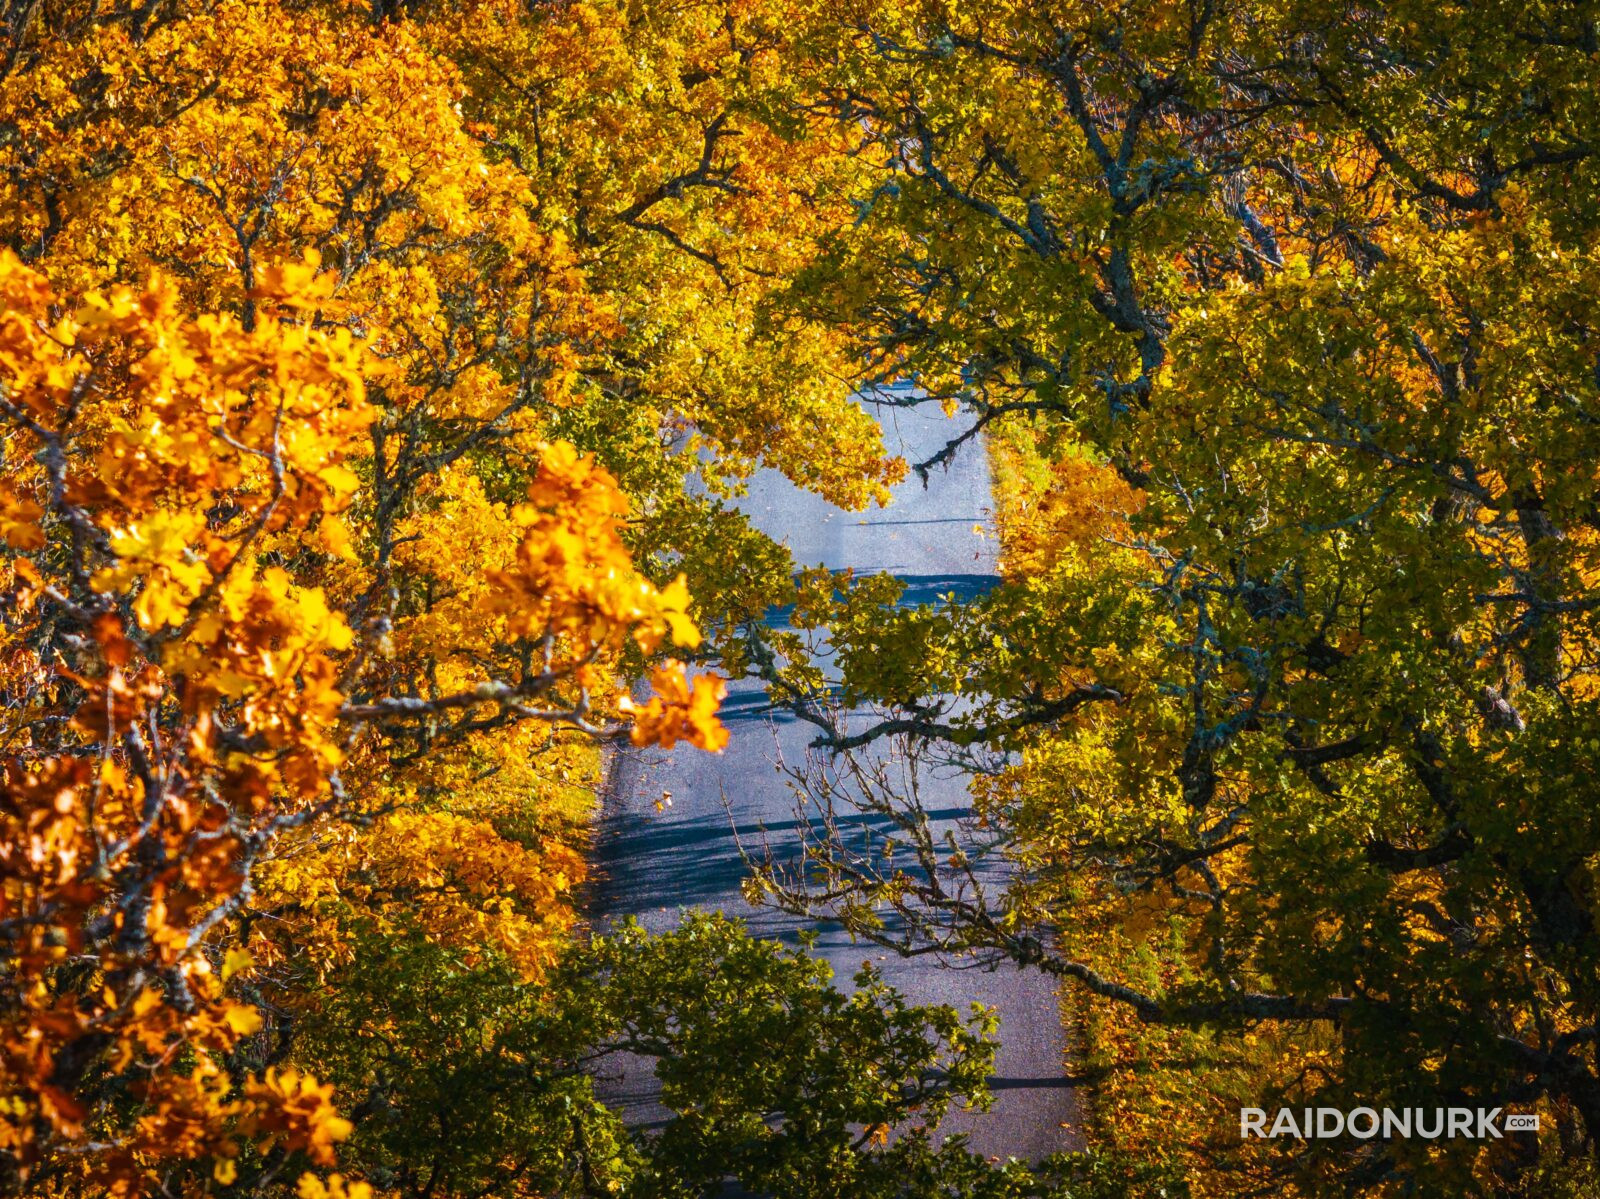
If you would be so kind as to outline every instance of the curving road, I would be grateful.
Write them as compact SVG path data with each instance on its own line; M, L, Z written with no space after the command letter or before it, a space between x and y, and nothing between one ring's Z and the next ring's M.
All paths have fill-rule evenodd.
M815 727L770 713L758 682L732 684L722 715L733 737L721 756L681 747L673 751L623 751L613 762L596 847L591 909L597 927L630 914L654 932L672 928L684 908L718 909L744 918L755 933L791 941L802 924L782 913L749 907L739 891L744 872L736 836L759 837L763 825L781 853L782 829L794 827L794 799L775 763L803 761ZM755 477L741 506L760 529L788 545L797 563L895 574L907 582L905 603L926 602L945 592L978 593L994 583L996 540L973 529L990 530L990 482L982 448L974 443L925 488L915 476L896 489L892 505L863 514L842 511L769 471ZM949 1003L964 1011L974 1000L995 1007L1001 1022L994 1105L987 1114L953 1111L939 1131L968 1133L971 1149L983 1155L1036 1160L1050 1152L1081 1147L1075 1094L1065 1077L1059 1008L1052 981L1037 972L956 970L929 957L904 959L850 940L835 927L823 925L818 951L845 983L868 957L914 1003ZM637 1126L663 1119L649 1064L633 1059L598 1081L600 1093ZM883 418L887 446L911 462L925 459L949 437L951 424L933 412L887 409ZM969 805L965 778L950 775L924 779L921 798L930 812L954 815ZM670 808L655 810L664 791L673 796Z

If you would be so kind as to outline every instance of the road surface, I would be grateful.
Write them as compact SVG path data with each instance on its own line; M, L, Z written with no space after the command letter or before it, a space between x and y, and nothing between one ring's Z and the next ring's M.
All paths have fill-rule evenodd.
M631 915L657 933L675 926L684 908L717 909L745 919L754 933L793 942L801 922L780 912L750 908L739 890L745 871L736 837L759 837L762 827L781 854L783 830L795 822L794 796L774 762L801 763L817 730L809 723L770 714L759 683L733 683L722 713L732 741L720 756L692 749L625 751L613 762L596 847L591 909L597 927ZM769 471L756 475L741 506L760 529L789 546L797 565L895 573L907 583L905 602L928 602L941 593L981 593L996 580L996 544L990 518L990 480L980 443L966 445L948 471L934 472L926 489L915 475L896 489L890 507L847 513ZM818 953L830 960L837 981L845 984L869 957L912 1003L951 1003L964 1013L974 1000L995 1008L1001 1020L994 1105L988 1113L953 1111L939 1133L965 1132L974 1153L1034 1161L1053 1151L1080 1148L1075 1094L1064 1075L1063 1036L1054 984L1039 972L957 970L928 957L904 959L850 939L834 926L819 925ZM664 1119L647 1064L636 1060L609 1068L598 1089L636 1127ZM954 426L935 411L884 409L885 443L910 462L924 460L945 442ZM922 800L930 812L954 815L969 806L965 778L952 774L922 781ZM663 792L671 793L672 806L656 811Z

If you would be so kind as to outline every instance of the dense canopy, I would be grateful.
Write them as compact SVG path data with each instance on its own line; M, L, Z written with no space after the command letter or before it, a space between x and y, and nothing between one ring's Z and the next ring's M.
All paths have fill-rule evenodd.
M490 1196L710 1193L728 1176L775 1195L1583 1194L1600 1185L1600 237L1600 10L1587 3L944 3L939 0L375 0L15 0L0 16L0 1184L31 1195ZM908 1003L868 974L847 998L816 964L708 915L665 937L586 935L576 902L605 743L721 749L723 677L750 673L811 722L840 765L800 781L803 805L867 807L884 838L776 846L750 893L903 948L1005 958L1059 976L1093 1090L1090 1152L1033 1169L986 1163L925 1134L952 1100L984 1101L992 1021ZM751 471L771 467L845 508L885 501L891 484L985 452L995 473L1005 578L979 598L901 606L897 582L803 570L730 503ZM1237 1107L1508 1107L1542 1115L1538 1139L1241 1142ZM972 771L968 840L934 841L916 793L871 764L884 740ZM668 1130L640 1137L594 1096L587 1074L619 1051L661 1058ZM892 459L860 394L883 405L942 405L950 444L926 463ZM1013 871L1003 894L969 885L997 854ZM761 614L783 604L804 634L773 634Z

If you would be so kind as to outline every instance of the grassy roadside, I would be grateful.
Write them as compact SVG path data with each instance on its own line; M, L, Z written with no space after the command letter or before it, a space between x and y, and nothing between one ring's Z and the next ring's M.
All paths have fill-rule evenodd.
M991 493L995 527L1001 543L1001 570L1010 575L1017 561L1021 528L1052 480L1048 460L1030 426L1019 422L1006 422L992 428L985 441L991 475ZM1076 1093L1085 1125L1079 1132L1088 1148L1108 1144L1102 1116L1106 1065L1093 1050L1095 1030L1091 1012L1073 988L1063 985L1058 992L1061 1023L1067 1035L1063 1073L1083 1079Z
M1255 1070L1239 1057L1241 1048L1202 1034L1147 1028L1126 1010L1066 985L1059 992L1060 1016L1067 1035L1064 1072L1083 1080L1079 1090L1085 1146L1114 1160L1166 1164L1175 1176L1187 1180L1186 1192L1198 1197L1240 1195L1242 1178L1232 1170L1217 1171L1219 1129L1237 1124L1235 1092L1246 1093ZM1052 492L1063 484L1053 456L1066 448L1051 446L1030 423L1009 422L992 431L987 440L995 519L1002 547L1001 570L1014 579L1029 570L1038 551L1039 516Z

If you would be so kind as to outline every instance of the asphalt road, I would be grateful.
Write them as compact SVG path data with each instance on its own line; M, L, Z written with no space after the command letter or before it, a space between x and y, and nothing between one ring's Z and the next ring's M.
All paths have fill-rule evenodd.
M801 923L779 912L749 907L739 889L745 871L736 838L766 834L781 855L784 828L794 828L795 796L774 763L803 761L815 727L768 713L760 684L743 682L732 685L722 715L733 736L724 753L713 756L683 745L672 751L625 751L613 762L596 848L591 910L596 926L631 915L654 932L674 927L684 908L717 909L744 918L755 933L792 942ZM842 511L769 471L756 476L742 505L759 528L788 545L797 564L892 573L907 581L906 603L948 592L979 593L995 581L996 546L990 516L990 480L980 444L966 445L948 471L934 473L926 489L915 475L896 489L892 505L860 514ZM930 957L905 959L850 940L834 926L816 925L822 953L843 985L868 958L914 1003L950 1003L964 1012L974 1000L995 1008L1001 1022L994 1105L988 1113L953 1111L939 1133L965 1132L976 1153L1032 1161L1054 1151L1081 1147L1075 1092L1065 1079L1063 1034L1053 982L1035 971L954 969ZM647 1063L636 1060L611 1065L597 1088L637 1126L664 1118ZM941 446L956 427L933 411L885 411L885 442L909 461L921 461ZM947 773L922 781L922 800L929 811L954 816L968 807L966 779ZM672 806L656 811L664 791L671 793Z

